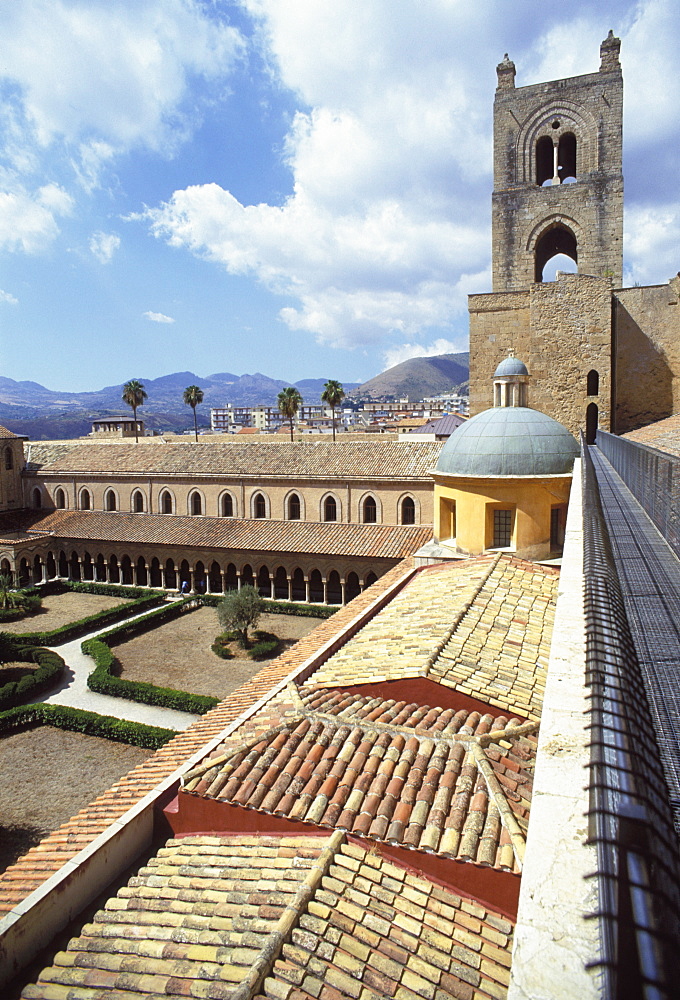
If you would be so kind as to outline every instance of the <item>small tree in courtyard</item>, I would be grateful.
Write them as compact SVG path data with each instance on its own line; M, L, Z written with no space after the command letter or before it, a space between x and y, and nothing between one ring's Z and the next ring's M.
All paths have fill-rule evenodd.
M224 631L237 631L244 647L248 649L248 628L255 628L264 608L264 603L254 586L244 585L241 589L227 594L217 607L217 613L219 622Z

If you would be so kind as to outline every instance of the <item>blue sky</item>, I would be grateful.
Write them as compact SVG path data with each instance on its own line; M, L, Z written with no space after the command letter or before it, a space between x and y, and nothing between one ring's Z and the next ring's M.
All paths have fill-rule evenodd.
M467 349L467 293L490 290L491 115L497 64L507 51L517 65L517 86L598 69L600 43L610 27L621 37L624 78L625 273L627 283L663 283L680 269L679 96L680 21L674 0L547 2L521 0L150 0L14 0L0 5L0 98L0 370L6 377L34 380L56 390L77 391L176 371L262 373L292 381L313 376L360 382L406 357Z

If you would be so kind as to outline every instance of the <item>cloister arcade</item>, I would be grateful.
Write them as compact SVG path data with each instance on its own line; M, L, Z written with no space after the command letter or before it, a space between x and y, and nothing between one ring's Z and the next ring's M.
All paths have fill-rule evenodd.
M37 585L59 579L119 584L179 591L185 581L192 593L223 594L249 584L255 586L263 597L276 600L337 605L347 603L375 581L389 566L389 562L369 568L365 559L362 566L349 567L347 558L339 557L334 566L332 560L310 558L318 564L309 567L299 555L285 557L272 553L271 558L244 552L239 558L233 553L215 558L210 555L151 553L140 554L130 549L114 552L94 546L88 548L78 545L18 556L16 561L5 557L0 560L0 573L9 575L17 586Z

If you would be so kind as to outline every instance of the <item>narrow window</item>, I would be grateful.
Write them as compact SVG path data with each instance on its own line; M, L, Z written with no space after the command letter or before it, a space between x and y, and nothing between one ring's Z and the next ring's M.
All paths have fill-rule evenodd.
M231 494L227 493L222 496L221 507L221 513L223 517L233 517L233 499Z
M324 521L329 522L335 522L337 519L337 506L335 498L331 496L327 496L324 502Z
M91 496L87 489L83 489L80 495L80 506L82 510L90 510L92 505Z
M11 447L6 447L4 455L5 461L5 470L9 470L13 469L13 453Z
M415 501L410 497L405 497L402 502L401 517L401 523L405 525L411 525L415 524Z
M55 505L57 509L65 509L66 505L66 500L64 490L58 487L55 494Z
M109 490L106 495L106 501L105 506L107 511L112 512L117 510L116 496L113 490Z
M299 520L301 516L301 504L299 495L295 493L289 497L288 504L288 519L293 520Z
M536 185L541 186L552 181L554 168L553 140L549 137L543 136L538 141L536 145Z
M594 403L589 403L586 409L586 443L589 445L595 444L599 420L599 413L597 405Z
M377 519L377 507L375 499L371 496L368 496L365 500L363 506L363 523L376 523Z
M36 508L42 508L42 495L40 489L36 487L33 492L33 506Z
M133 493L133 499L132 508L134 512L143 512L144 508L144 500L142 492L138 490Z
M511 546L512 524L512 510L496 509L493 513L493 548L507 548Z
M576 181L576 151L577 147L576 138L572 133L565 133L560 137L558 149L558 175L562 183L572 183Z
M595 370L588 371L587 380L587 396L597 396L599 393L599 373Z
M191 494L190 503L190 510L192 515L202 515L202 499L200 493L195 491Z
M161 507L161 513L166 514L172 514L172 497L168 491L164 491L161 496L160 509Z
M267 514L266 507L266 502L264 497L260 492L254 497L253 506L254 517L259 519L266 518Z

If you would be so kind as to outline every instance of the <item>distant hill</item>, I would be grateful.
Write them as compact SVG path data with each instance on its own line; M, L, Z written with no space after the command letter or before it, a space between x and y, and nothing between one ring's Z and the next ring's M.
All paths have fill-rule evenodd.
M411 401L449 391L455 387L466 387L469 377L469 352L439 356L411 358L387 370L364 383L351 393L352 398L357 400L408 397Z
M50 390L35 382L0 377L0 423L16 433L39 439L81 436L90 431L92 418L132 412L121 400L123 384L108 386L96 391L76 393ZM209 426L210 407L231 404L241 406L262 404L275 406L278 393L292 383L271 378L261 373L247 374L240 376L230 373L217 373L202 378L189 370L170 374L152 380L137 376L143 384L149 398L139 412L148 429L181 431L194 426L191 410L182 403L183 390L194 383L204 390L204 402L197 410L199 426ZM298 389L307 403L318 402L326 379L306 379L294 384ZM347 391L356 387L358 383L346 384Z

